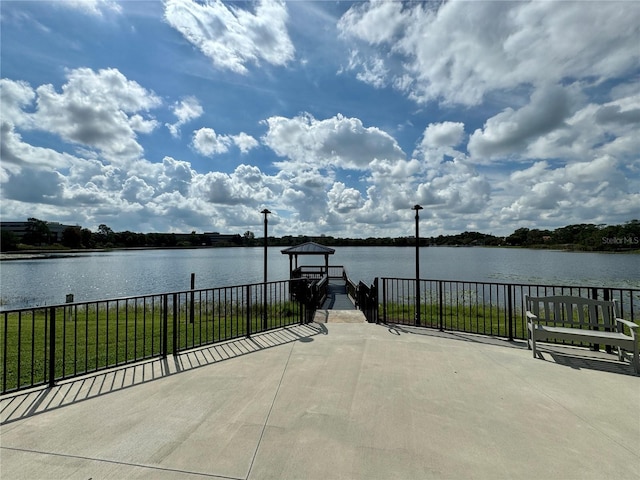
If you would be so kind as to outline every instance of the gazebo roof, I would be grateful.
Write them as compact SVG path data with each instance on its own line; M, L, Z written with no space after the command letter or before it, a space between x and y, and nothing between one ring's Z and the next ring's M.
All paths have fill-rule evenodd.
M296 255L329 255L335 253L335 249L327 247L323 245L313 242L308 242L281 250L281 254Z

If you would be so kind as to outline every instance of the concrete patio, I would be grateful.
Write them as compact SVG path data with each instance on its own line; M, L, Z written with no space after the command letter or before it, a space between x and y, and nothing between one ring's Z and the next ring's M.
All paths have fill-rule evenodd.
M131 479L395 479L597 478L640 479L640 378L632 374L631 365L615 362L615 356L562 347L545 348L540 359L533 359L525 344L471 335L362 323L325 323L296 326L194 351L187 354L76 379L55 387L1 397L0 472L1 479Z

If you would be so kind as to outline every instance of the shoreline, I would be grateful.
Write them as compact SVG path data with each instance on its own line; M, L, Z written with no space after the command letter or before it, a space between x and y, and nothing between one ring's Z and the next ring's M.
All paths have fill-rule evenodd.
M223 245L219 246L194 246L150 247L118 247L83 249L34 249L4 252L0 252L0 262L20 260L35 260L42 259L72 257L78 254L87 254L120 251L153 250L180 250L203 249L234 248L262 248L262 245L246 246L236 246ZM630 254L640 254L640 249L600 250L590 250L571 248L562 245L535 247L537 246L523 247L506 245L502 246L466 245L424 245L419 248L495 248L541 250L566 252L585 253ZM331 245L332 248L348 247L365 248L387 247L396 248L412 248L416 246L410 245ZM270 248L287 248L292 245L269 245Z
M77 254L85 254L100 253L116 251L154 250L163 250L178 249L183 250L201 248L221 248L219 247L113 247L109 248L75 249L34 249L18 251L0 252L0 261L24 260L31 259L37 259L60 258L77 256Z

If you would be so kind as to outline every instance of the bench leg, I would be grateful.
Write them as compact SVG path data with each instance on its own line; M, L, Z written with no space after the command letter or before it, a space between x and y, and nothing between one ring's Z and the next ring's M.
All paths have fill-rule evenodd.
M527 348L532 351L533 358L536 358L536 348L535 329L535 325L531 322L527 322L527 335L528 333L527 342Z
M532 328L531 335L531 347L533 358L536 358L536 344L535 335L533 330Z
M638 341L634 342L634 349L633 356L632 360L634 369L636 374L640 374L640 365Z

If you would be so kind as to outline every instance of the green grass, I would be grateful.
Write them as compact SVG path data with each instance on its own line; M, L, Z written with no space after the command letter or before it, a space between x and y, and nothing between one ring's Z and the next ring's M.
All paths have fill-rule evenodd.
M466 332L505 337L509 337L508 322L508 311L493 304L463 302L458 305L444 304L442 312L442 325L445 330ZM415 311L413 304L405 303L387 303L386 310L386 323L414 324ZM440 324L440 311L437 303L421 303L420 325L428 327L439 328ZM527 330L524 312L519 309L514 309L512 313L512 334L514 339L527 339ZM566 325L575 328L593 328L588 324L578 325L578 313L574 311L573 316L573 323L568 321ZM384 319L383 304L379 304L379 318ZM624 326L624 333L630 335L629 328ZM611 328L603 324L599 324L600 329Z
M442 316L442 325L445 330L459 331L489 335L508 337L509 333L508 326L508 312L503 308L490 304L478 304L472 303L468 304L452 305L445 304L441 313L438 303L420 303L420 326L439 328ZM414 324L415 309L413 304L405 303L386 303L386 322L393 323ZM512 332L514 338L526 339L526 327L522 313L513 311L512 316ZM379 315L382 320L384 314L383 306L379 304Z
M55 338L55 379L61 379L162 355L163 345L164 305L158 299L144 303L136 300L105 302L93 304L55 308L56 321ZM49 382L50 333L49 328L50 308L41 308L19 312L0 312L0 389L4 392ZM193 303L193 322L191 315L191 303L182 301L175 308L177 329L175 333L178 351L245 336L248 322L252 333L264 330L264 304L255 304L249 309L239 302L223 301L197 301ZM266 305L266 330L296 323L300 320L301 307L295 302L283 302ZM166 355L174 352L174 306L169 302L167 310Z

